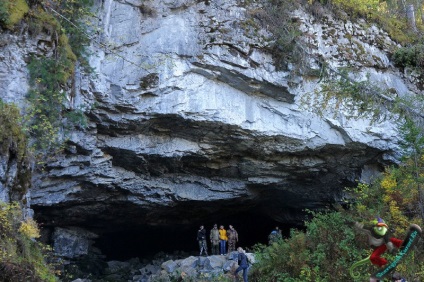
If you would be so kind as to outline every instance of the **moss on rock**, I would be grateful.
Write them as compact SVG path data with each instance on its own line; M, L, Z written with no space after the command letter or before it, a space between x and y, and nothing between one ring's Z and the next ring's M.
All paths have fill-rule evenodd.
M13 29L14 26L22 20L25 15L29 11L29 7L25 0L4 0L0 2L0 25L5 28L9 29Z

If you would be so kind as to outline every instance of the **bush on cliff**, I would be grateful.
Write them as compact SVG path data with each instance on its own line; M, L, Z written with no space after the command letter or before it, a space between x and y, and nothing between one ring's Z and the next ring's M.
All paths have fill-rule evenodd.
M0 156L5 156L8 162L16 161L16 170L17 174L13 182L9 181L8 185L10 186L9 196L11 200L21 200L27 192L31 179L31 174L29 162L29 153L27 149L28 140L22 123L22 118L19 110L16 105L4 103L0 98Z
M40 236L37 224L31 218L23 219L22 210L17 203L7 204L0 201L0 281L16 282L29 281L35 282L42 281L58 281L51 266L46 263L46 253L49 251L47 247L34 240Z
M18 23L22 20L24 16L29 10L29 8L25 0L3 0L1 1L0 2L0 26L9 29L11 29Z

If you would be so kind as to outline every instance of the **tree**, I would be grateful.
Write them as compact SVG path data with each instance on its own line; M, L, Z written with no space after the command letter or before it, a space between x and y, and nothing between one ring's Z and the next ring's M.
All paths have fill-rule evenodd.
M418 200L418 205L420 212L420 217L424 223L424 196L423 192L424 174L424 157L423 153L424 147L424 133L422 128L418 127L414 121L410 119L406 119L405 123L401 126L400 130L403 138L401 145L405 152L404 163L411 163L410 169L410 173L412 177L413 183L417 192Z

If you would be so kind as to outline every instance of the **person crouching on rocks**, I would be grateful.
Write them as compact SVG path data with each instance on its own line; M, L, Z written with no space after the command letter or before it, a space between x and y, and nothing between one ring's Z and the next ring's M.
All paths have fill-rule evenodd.
M199 244L200 252L200 257L204 251L206 256L208 256L207 250L206 233L206 229L205 231L203 224L198 231L197 236L197 240Z
M244 282L248 282L248 262L247 257L244 250L240 247L237 248L238 254L238 265L239 265L235 272L235 277L237 282L238 280L238 271L239 273L242 269L243 271L243 280Z

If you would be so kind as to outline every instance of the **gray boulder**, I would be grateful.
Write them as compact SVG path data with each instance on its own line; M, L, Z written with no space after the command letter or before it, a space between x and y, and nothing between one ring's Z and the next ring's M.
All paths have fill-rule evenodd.
M195 268L198 264L198 258L193 256L191 256L181 261L180 265L181 269Z
M224 263L223 268L224 272L235 271L235 270L237 266L237 262L235 261L229 260Z
M141 274L144 274L149 275L158 273L161 269L158 265L148 264L139 270Z
M162 269L163 269L169 273L173 273L176 269L178 267L177 263L171 260L169 260L165 262L161 265Z
M219 269L223 270L222 269L223 266L226 261L226 258L222 256L215 255L213 256L208 256L204 264L204 269L210 269L208 270Z

